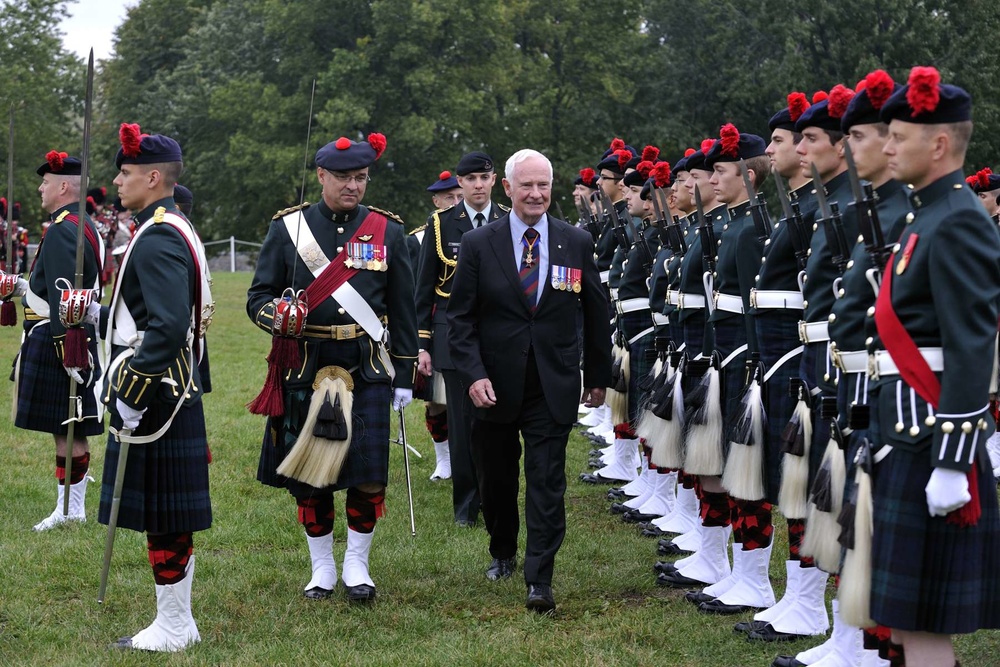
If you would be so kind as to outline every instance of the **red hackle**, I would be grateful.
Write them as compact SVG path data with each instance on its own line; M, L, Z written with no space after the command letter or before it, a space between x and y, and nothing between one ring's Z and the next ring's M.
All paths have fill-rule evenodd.
M935 111L940 100L940 74L936 68L918 66L911 69L908 81L909 87L906 93L907 102L913 111L913 116Z
M733 158L737 157L739 151L738 147L740 139L740 134L735 125L731 123L727 123L721 127L720 133L721 149L722 154Z
M374 148L376 155L376 160L379 159L386 149L387 143L386 137L382 133L373 132L368 135L367 140L370 145Z

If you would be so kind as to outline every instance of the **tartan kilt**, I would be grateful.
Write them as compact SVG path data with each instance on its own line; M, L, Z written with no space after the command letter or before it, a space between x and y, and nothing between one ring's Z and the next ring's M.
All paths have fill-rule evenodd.
M734 412L739 409L741 393L745 387L745 370L747 355L745 351L732 359L721 371L721 404L724 423L731 419ZM746 343L746 333L745 324L742 316L736 316L720 320L715 322L715 348L720 357L720 362L725 360L737 347Z
M212 523L212 512L209 488L209 456L202 401L180 408L166 433L157 441L147 444L132 444L129 448L118 519L118 527L150 533L194 532L208 529ZM99 523L108 524L119 454L119 442L109 433L102 478ZM166 422L175 407L170 403L153 402L146 411L133 435L152 434ZM112 425L120 429L122 419L112 414Z
M354 380L352 419L352 438L346 459L336 483L323 490L280 475L276 471L285 457L291 450L306 419L312 391L285 392L285 416L268 418L265 427L257 475L257 480L266 485L286 489L297 498L345 489L367 483L388 484L390 421L392 389L389 384L376 384L362 381L356 372L351 374Z
M682 339L674 342L679 346L681 342L686 343L685 351L689 359L691 359L703 352L706 325L705 318L705 310L701 309L691 315L680 323L682 331Z
M764 388L764 403L766 416L764 461L766 500L776 505L780 488L782 465L781 438L782 432L790 420L797 400L789 394L789 381L799 376L799 357L793 357L783 364L769 379ZM754 316L759 352L766 374L787 353L800 344L797 327L801 311L768 309Z
M820 387L820 393L813 395L811 410L812 416L813 434L809 454L809 479L808 483L810 489L820 466L830 438L830 420L821 418L820 406L824 397L837 399L837 387L831 381L827 381L819 374L825 366L825 360L828 346L827 342L806 344L801 356L800 377L810 389Z
M654 362L647 359L646 351L653 348L655 335L653 330L630 345L629 352L630 379L628 393L628 408L629 422L633 427L637 424L640 407L644 402L646 397L640 390L638 385L641 381L651 370ZM624 314L620 318L620 325L626 340L630 340L643 331L653 326L649 310L643 310Z
M948 523L944 517L929 516L924 487L932 471L930 454L926 449L916 452L897 447L875 467L873 483L874 531L872 551L871 617L879 623L896 629L944 634L970 633L982 628L1000 628L1000 516L995 479L988 467L977 461L982 514L976 526L962 527Z
M17 400L15 424L19 428L58 435L67 435L67 425L63 425L69 414L69 401L70 381L56 353L53 340L47 323L36 326L37 322L25 321L25 338L19 353L20 370L17 379ZM105 431L103 421L97 419L97 405L92 386L78 386L77 390L83 399L83 413L87 418L75 426L74 437L99 435ZM92 326L87 326L89 338L88 348L95 367L88 373L82 373L85 382L100 376L97 343Z

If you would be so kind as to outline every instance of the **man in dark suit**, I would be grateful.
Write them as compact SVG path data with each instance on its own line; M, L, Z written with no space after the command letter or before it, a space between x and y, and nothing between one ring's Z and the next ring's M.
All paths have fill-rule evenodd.
M474 406L471 443L493 560L486 574L491 579L510 578L514 568L519 526L517 500L522 436L525 453L527 541L523 573L528 588L527 607L543 614L555 610L551 584L555 556L565 535L565 450L570 430L577 417L580 375L578 311L583 315L583 403L600 406L611 378L610 336L605 295L594 258L592 238L584 231L546 215L551 199L552 167L547 157L526 148L508 159L503 186L512 203L512 211L493 224L469 232L462 237L459 265L447 311L451 354Z

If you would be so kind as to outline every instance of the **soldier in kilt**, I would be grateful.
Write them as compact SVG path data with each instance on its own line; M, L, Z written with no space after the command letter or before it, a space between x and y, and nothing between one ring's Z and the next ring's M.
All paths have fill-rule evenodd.
M27 281L18 277L16 290L3 305L4 310L14 310L13 296L23 295L24 316L22 345L15 364L16 427L52 434L55 439L57 492L56 506L52 513L33 527L37 531L49 530L67 520L86 521L85 494L89 479L89 449L87 437L103 433L91 384L98 377L96 335L92 324L84 324L88 342L86 353L91 359L90 368L67 366L64 353L67 331L59 316L60 290L73 283L75 267L81 181L81 161L64 153L49 151L45 162L36 170L42 181L38 189L42 203L52 222L35 258ZM87 240L84 244L84 286L98 289L103 246L92 220L83 214ZM77 381L77 395L83 399L83 419L75 424L70 462L71 472L67 475L67 421L71 377ZM70 484L70 504L68 516L63 515L63 494L67 476Z
M347 541L342 577L348 600L366 602L375 599L376 589L367 566L376 522L385 512L384 495L388 477L390 418L388 406L400 412L411 400L417 344L412 268L402 221L393 214L362 205L371 166L385 149L385 137L375 132L360 143L343 137L320 148L315 155L316 171L322 190L321 202L282 211L274 217L262 247L247 301L247 314L258 327L273 335L269 377L282 377L280 383L269 382L250 410L267 416L257 479L267 485L286 488L297 501L299 522L304 526L312 564L312 577L303 589L307 599L329 598L338 580L333 553L334 491L346 490ZM346 447L346 459L331 483L317 486L279 473L278 468L301 445L306 453ZM275 309L289 305L285 290L310 290L321 290L308 300L309 311L298 338L276 335L282 330ZM314 392L314 381L320 382L336 376L353 398L353 407L347 411L327 393ZM334 423L350 420L351 430L337 434L320 428L326 409ZM277 351L290 342L297 362L282 366ZM315 428L304 429L311 406L319 410Z
M196 233L176 207L172 191L183 169L181 147L167 136L142 134L138 125L123 123L120 129L121 146L114 161L120 172L114 181L124 206L135 212L137 230L123 260L110 306L102 316L106 330L104 345L111 359L101 399L113 412L105 460L99 521L109 524L119 457L119 440L132 442L126 463L117 526L145 533L156 593L157 616L149 627L116 643L117 648L175 652L201 639L191 612L191 589L194 576L193 533L210 528L212 521L208 471L209 455L201 397L203 390L197 362L201 352L201 312L208 299L206 269Z

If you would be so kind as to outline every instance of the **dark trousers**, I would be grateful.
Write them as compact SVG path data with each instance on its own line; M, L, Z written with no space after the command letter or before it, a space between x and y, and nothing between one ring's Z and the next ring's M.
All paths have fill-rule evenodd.
M524 399L519 417L513 423L497 423L474 419L472 427L472 449L478 473L486 527L490 535L490 553L495 558L512 558L516 555L519 527L518 493L520 473L521 437L524 441L524 470L526 482L525 516L527 528L526 550L523 566L526 583L551 584L555 557L565 535L565 455L568 437L572 425L556 423L545 401L533 353L529 355L525 378Z
M470 446L472 402L456 370L442 370L446 389L450 455L452 470L452 482L454 517L457 522L476 522L480 511L480 497L477 477Z

